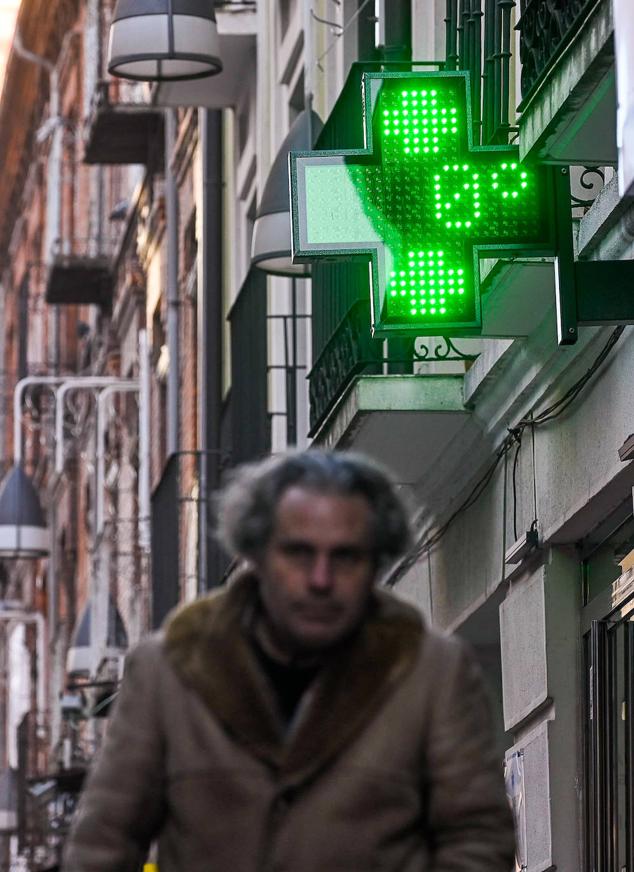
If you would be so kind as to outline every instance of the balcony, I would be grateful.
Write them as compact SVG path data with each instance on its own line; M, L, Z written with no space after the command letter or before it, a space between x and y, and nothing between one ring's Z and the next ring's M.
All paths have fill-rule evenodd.
M463 401L463 373L477 355L462 352L450 340L441 339L389 342L388 354L384 356L385 342L370 337L370 316L369 301L361 300L353 304L321 350L309 375L311 430L315 443L329 447L352 447L388 462L402 484L412 484L433 467L446 446L468 422L470 415ZM318 328L323 309L313 313Z
M50 304L98 305L105 308L111 306L114 283L111 258L106 244L102 241L94 239L76 239L71 243L60 244L54 253L47 275L45 299Z
M369 299L356 301L342 319L320 352L308 377L309 383L311 436L317 432L327 415L340 398L344 391L355 377L362 374L378 374L382 371L383 343L371 338L369 327L370 321L370 304ZM319 320L319 312L314 313Z
M539 0L522 0L518 28L520 32L520 57L522 65L520 139L521 156L567 165L602 166L615 165L617 160L616 135L616 103L612 9L610 0L551 0L546 4Z
M163 152L163 113L150 105L145 97L144 85L118 81L99 82L93 98L90 114L84 125L84 161L89 164L125 165L130 164L161 164Z

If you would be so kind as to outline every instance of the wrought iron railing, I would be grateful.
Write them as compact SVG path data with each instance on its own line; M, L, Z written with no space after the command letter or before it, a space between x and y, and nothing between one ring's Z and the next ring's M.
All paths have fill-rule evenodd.
M93 259L111 259L115 253L116 241L112 236L99 235L87 236L73 236L55 239L52 248L52 254L54 258L74 257L88 260Z
M149 90L144 83L127 81L119 79L98 82L93 95L91 108L92 112L111 106L131 106L156 110L151 104Z
M381 372L383 355L382 342L371 338L369 327L370 323L370 304L368 296L368 300L358 300L348 311L315 361L309 376L311 433L318 427L344 390L355 376L362 373L377 374Z
M520 32L520 59L522 66L521 81L522 101L525 102L531 95L545 76L553 63L576 34L585 15L596 0L520 0L521 16L517 27Z
M370 300L358 300L348 311L316 360L309 375L311 419L311 436L315 432L355 377L361 375L376 375L385 371L396 374L413 373L415 364L420 364L473 361L478 355L465 353L446 337L421 337L406 339L392 340L388 343L389 351L385 356L386 342L371 337L369 329L370 319Z
M511 123L511 102L512 12L516 5L515 0L446 0L446 68L464 70L470 73L472 103L473 142L483 144L507 143L514 129Z

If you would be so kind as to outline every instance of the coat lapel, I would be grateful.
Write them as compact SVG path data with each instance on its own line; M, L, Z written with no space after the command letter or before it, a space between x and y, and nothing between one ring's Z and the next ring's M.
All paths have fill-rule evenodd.
M414 664L420 646L422 623L416 611L387 594L377 590L369 617L352 641L339 650L331 665L325 667L310 692L311 697L290 740L286 742L283 725L276 711L272 694L245 634L244 615L254 602L257 582L252 576L242 576L227 589L179 609L166 626L166 649L171 663L183 681L197 692L228 733L247 750L276 770L289 782L300 782L312 776L353 740L375 714L390 693Z
M275 768L280 768L283 749L283 730L264 676L258 667L255 655L244 634L243 616L252 599L253 587L249 578L244 577L237 580L228 588L197 601L177 611L166 626L166 647L168 658L184 683L196 691L229 733L251 753Z
M414 665L419 651L422 627L420 618L415 611L378 592L371 615L353 641L344 647L319 677L315 685L313 695L284 760L284 770L290 781L303 781L323 767L357 736L371 720L390 694Z

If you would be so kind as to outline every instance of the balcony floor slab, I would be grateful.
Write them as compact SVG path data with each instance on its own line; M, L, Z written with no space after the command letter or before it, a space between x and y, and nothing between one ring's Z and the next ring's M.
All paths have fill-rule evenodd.
M376 375L356 377L322 425L315 438L315 443L325 447L347 448L361 451L384 463L392 469L399 483L411 484L417 481L438 461L446 446L464 425L470 414L463 404L463 377L454 375Z
M617 160L616 135L616 101L612 10L610 0L599 0L592 10L574 38L552 65L549 74L521 106L520 131L520 156L565 165L600 166L615 165Z

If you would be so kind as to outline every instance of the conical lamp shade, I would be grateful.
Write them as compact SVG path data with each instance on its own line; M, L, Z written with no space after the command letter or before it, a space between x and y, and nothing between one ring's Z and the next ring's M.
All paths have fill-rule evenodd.
M222 63L219 56L219 41L213 3L208 0L117 0L110 32L108 56L108 71L111 75L139 81L174 81L203 78L222 72Z
M50 550L50 539L43 511L33 484L20 465L16 463L7 475L0 487L0 558L35 558L46 556Z
M252 246L252 263L268 273L280 275L300 277L310 274L310 263L293 264L291 258L291 233L290 200L288 169L288 156L290 151L310 151L323 127L320 117L313 110L303 110L292 125L278 152L267 179L254 224Z
M68 678L76 678L89 676L94 665L93 660L93 645L92 614L91 603L87 601L77 620L73 632L67 654L66 667ZM112 597L109 595L108 608L108 618L105 657L113 657L123 655L128 647L128 637L122 617Z
M10 768L6 768L0 772L0 832L2 835L13 832L17 829L18 785L18 780L16 771Z

